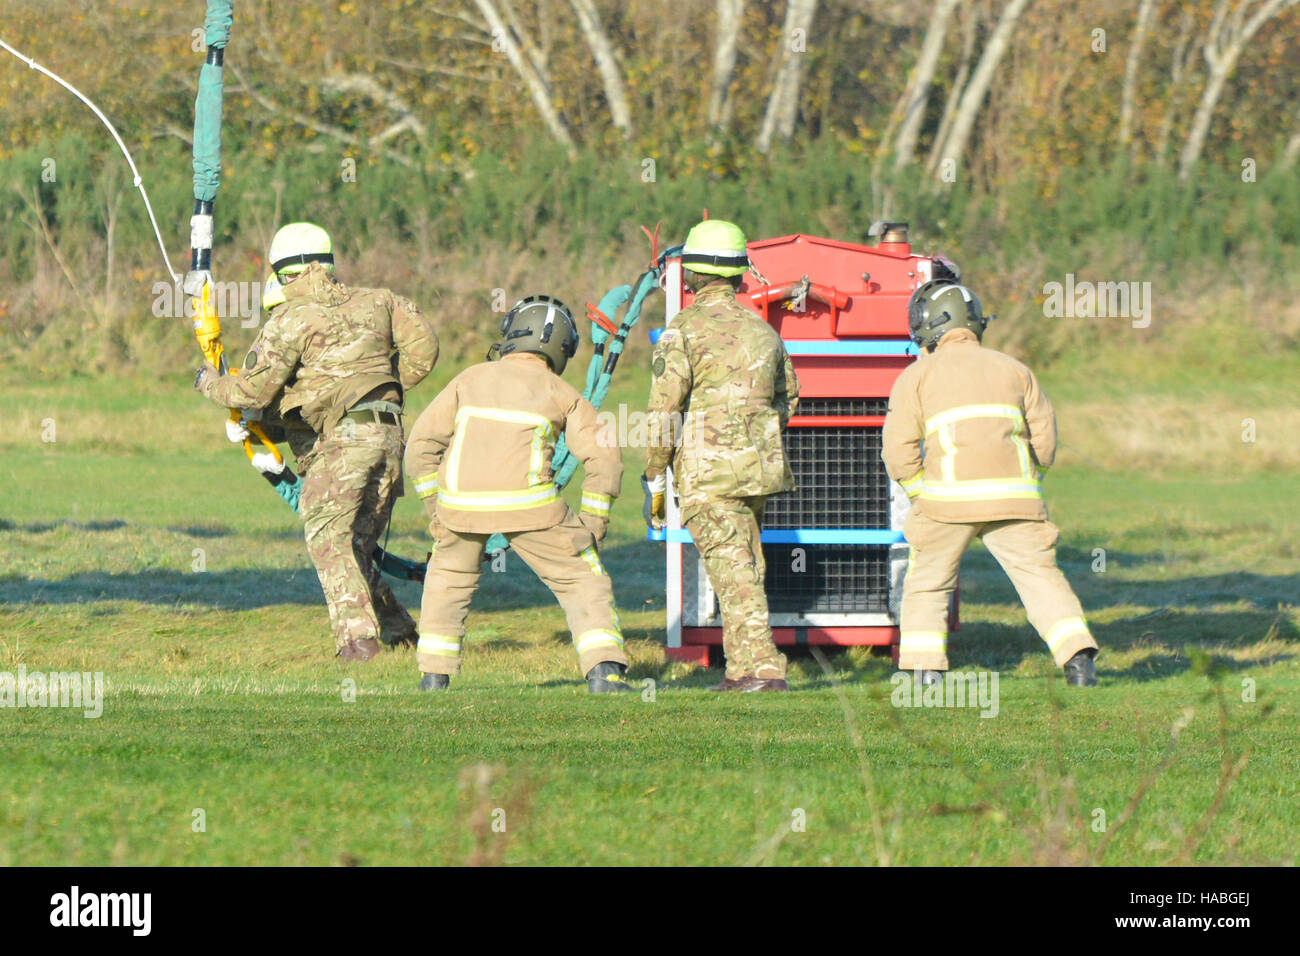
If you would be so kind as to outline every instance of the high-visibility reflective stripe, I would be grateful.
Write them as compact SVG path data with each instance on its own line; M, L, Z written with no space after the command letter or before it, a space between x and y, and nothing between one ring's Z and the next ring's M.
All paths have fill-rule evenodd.
M1037 482L1014 479L986 479L945 482L925 482L920 493L921 498L948 501L979 501L1005 499L1036 499L1042 496L1041 487Z
M541 475L545 465L545 452L548 442L552 443L557 439L554 427L546 416L517 410L475 406L463 406L458 409L455 419L455 433L448 455L446 470L447 489L453 493L461 493L459 471L468 420L474 418L505 423L529 425L534 431L530 452L530 468L526 480L530 487L542 487Z
M421 634L417 643L417 652L438 656L451 657L459 657L461 649L461 643L459 639L445 635L429 634Z
M1084 618L1080 617L1073 617L1060 620L1049 629L1044 638L1050 649L1054 652L1069 638L1078 635L1085 635L1090 637L1090 631Z
M414 484L415 489L419 497L424 498L430 497L438 491L438 473L434 472L417 478Z
M519 510L536 507L559 500L559 493L553 483L548 483L533 488L516 491L451 492L443 488L437 492L439 503L454 509L474 511L509 510Z
M619 633L608 630L599 629L584 632L574 637L574 645L577 653L581 655L597 647L610 646L623 650L625 645L624 639Z
M900 636L900 651L919 652L931 651L941 653L946 652L946 645L947 633L942 631L901 631Z
M606 572L594 547L590 545L579 554L588 564L592 569L593 573L600 575L606 575Z
M918 493L922 486L924 477L923 472L918 472L917 474L908 479L898 482L908 496Z
M1023 421L1023 412L1019 407L1010 405L990 404L979 404L975 405L958 406L937 414L926 420L925 431L927 436L941 427L953 424L959 421L976 418L1007 418Z
M944 453L940 463L941 482L928 482L921 493L923 497L960 501L976 501L1000 498L1034 498L1042 496L1036 482L1042 478L1032 466L1029 449L1024 437L1026 424L1023 412L1018 406L997 404L977 404L952 408L931 417L925 423L926 438L935 433ZM1018 479L986 479L958 481L955 476L955 457L958 450L953 429L956 423L977 418L1006 418L1012 421L1011 440L1016 449L1019 466Z
M609 496L592 492L583 492L581 500L581 510L601 516L609 516L613 499Z

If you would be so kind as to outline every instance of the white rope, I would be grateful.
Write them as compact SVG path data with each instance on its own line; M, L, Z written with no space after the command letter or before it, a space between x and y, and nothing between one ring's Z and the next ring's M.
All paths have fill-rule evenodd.
M59 76L0 40L0 47L25 63L30 68L34 69L50 78L73 94L93 112L109 130L129 165L133 176L133 185L140 191L161 253L168 273L174 282L179 282L181 277L173 268L168 255L150 202L140 174L125 144L112 124L101 110L86 96Z

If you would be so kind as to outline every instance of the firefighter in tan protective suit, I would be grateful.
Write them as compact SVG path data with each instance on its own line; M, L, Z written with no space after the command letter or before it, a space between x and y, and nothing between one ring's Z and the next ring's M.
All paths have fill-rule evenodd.
M599 442L596 409L560 376L578 346L577 326L564 304L546 295L533 295L516 304L501 322L500 339L488 353L489 361L468 368L452 380L419 417L410 436L404 464L430 516L435 548L425 579L417 651L423 690L441 690L459 670L468 608L477 585L486 542L495 532L505 536L511 547L550 588L565 611L580 666L592 694L632 690L625 677L627 660L610 581L598 552L623 475L619 446ZM560 434L585 468L580 515L574 516L554 484L551 463L555 444Z
M909 325L922 357L902 373L892 389L882 439L882 455L888 474L905 489L913 506L903 529L911 550L901 606L899 669L919 671L923 684L935 683L948 668L946 649L948 609L962 553L979 536L1012 581L1035 628L1072 686L1096 684L1094 658L1098 649L1074 592L1055 563L1058 529L1049 521L1040 486L1043 475L1055 458L1057 434L1053 408L1032 372L1017 360L979 344L987 322L977 297L967 288L949 280L935 280L918 287L909 303Z

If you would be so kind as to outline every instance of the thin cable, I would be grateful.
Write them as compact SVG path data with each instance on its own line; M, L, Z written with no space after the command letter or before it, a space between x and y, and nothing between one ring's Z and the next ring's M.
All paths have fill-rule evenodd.
M25 63L29 68L34 69L50 78L73 94L93 112L109 130L127 161L133 175L133 183L142 196L154 233L168 273L174 282L179 282L181 277L173 268L168 255L150 202L140 174L125 144L112 124L102 111L86 96L66 81L31 58L24 55L0 39L0 47Z

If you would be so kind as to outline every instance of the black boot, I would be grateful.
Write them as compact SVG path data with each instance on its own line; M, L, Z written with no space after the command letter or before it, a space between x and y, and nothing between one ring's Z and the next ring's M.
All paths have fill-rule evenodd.
M1065 663L1063 670L1067 685L1083 687L1096 685L1097 681L1094 662L1095 650L1091 649L1086 649L1077 653Z
M589 671L586 676L590 693L609 693L634 692L634 688L628 683L626 676L626 666L618 663L606 661L598 664Z
M444 690L448 688L449 684L449 676L445 674L431 673L424 673L420 685L420 691L429 691Z

